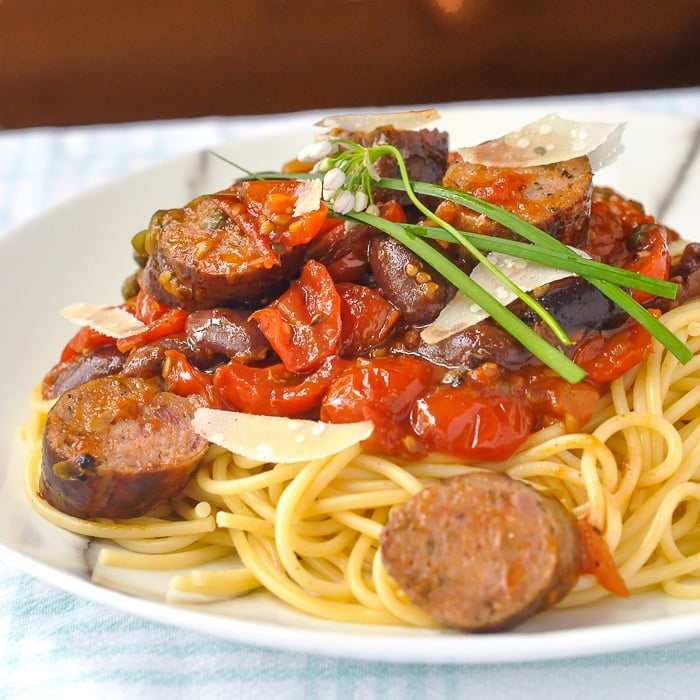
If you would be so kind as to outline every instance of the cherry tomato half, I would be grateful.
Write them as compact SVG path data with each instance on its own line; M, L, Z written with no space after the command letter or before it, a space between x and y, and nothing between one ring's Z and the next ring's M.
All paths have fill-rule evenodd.
M138 320L147 325L153 323L169 311L172 307L158 301L143 288L140 288L130 305L132 306L132 311Z
M311 259L303 268L299 279L292 282L284 293L267 306L253 313L253 317L289 372L307 372L316 369L325 358L336 353L341 334L340 299L332 279L323 265Z
M345 423L366 420L373 421L375 428L373 434L365 445L370 449L375 449L387 454L410 457L425 451L413 433L407 419L414 403L431 385L434 369L429 363L406 354L374 358L358 358L332 382L321 404L320 416L322 420L337 423Z
M345 362L334 356L325 359L315 371L305 374L289 372L281 363L267 367L252 367L232 361L216 370L213 378L214 387L226 407L254 414L293 417L316 414L321 398L332 381L345 368Z
M328 211L326 205L319 199L316 208L301 207L302 213L294 213L299 201L306 196L312 185L311 180L251 180L243 182L241 187L248 212L260 221L267 222L265 234L272 244L282 242L292 246L308 243L318 234L326 220Z
M625 266L628 270L659 279L668 280L671 267L671 256L668 246L666 230L663 226L655 224L643 224L634 228L628 236L628 246L633 253L631 259ZM632 289L632 296L638 301L643 302L653 297L650 293Z
M400 317L400 312L375 289L351 283L340 283L335 285L341 301L340 312L342 323L340 345L340 354L344 357L354 357L367 354L370 350L381 344L390 334L394 326Z
M600 396L600 389L598 385L585 381L574 384L568 382L548 368L538 368L525 378L525 394L529 402L541 417L540 421L544 426L554 421L560 421L568 432L574 432L580 430L592 416Z
M604 383L611 382L625 372L638 364L650 354L652 346L652 337L650 333L635 321L629 320L618 329L608 333L597 334L584 341L575 353L574 361L587 372L588 378L595 382Z
M411 413L411 423L415 432L425 443L430 450L449 453L471 460L499 460L507 458L520 446L531 433L534 423L534 412L522 395L514 390L495 388L468 381L459 386L441 386L433 389L417 401Z

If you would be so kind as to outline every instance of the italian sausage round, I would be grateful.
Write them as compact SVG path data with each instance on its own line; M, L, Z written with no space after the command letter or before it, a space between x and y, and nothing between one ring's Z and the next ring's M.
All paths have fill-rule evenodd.
M470 631L496 630L511 627L562 599L576 583L581 569L581 546L575 519L558 501L503 473L476 471L435 483L416 494L408 502L392 511L380 539L382 559L387 570L413 603L448 626Z
M43 454L39 488L41 496L54 507L70 515L86 518L126 518L140 516L177 495L185 485L197 464L207 450L208 442L194 432L191 422L196 406L190 399L160 390L158 383L139 378L116 375L91 380L62 394L48 414L43 439Z

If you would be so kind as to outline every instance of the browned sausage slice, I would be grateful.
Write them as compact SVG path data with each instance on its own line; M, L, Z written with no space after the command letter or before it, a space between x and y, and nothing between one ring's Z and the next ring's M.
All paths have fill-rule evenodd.
M387 569L412 602L448 626L473 631L496 630L510 627L562 599L575 584L580 573L580 539L574 518L558 501L537 491L529 485L497 472L474 472L444 480L421 491L402 506L393 510L381 536L381 553Z
M129 518L144 514L178 494L185 485L209 444L190 427L196 405L187 398L161 391L155 382L119 375L92 380L64 393L48 414L43 441L43 454L40 481L40 494L54 507L73 516L88 518Z
M175 350L183 354L189 362L199 369L206 369L215 365L221 358L209 347L196 345L186 333L179 333L164 337L137 347L130 351L124 363L121 373L126 376L139 377L145 379L161 376L162 368L168 350Z
M159 212L152 218L147 237L151 250L143 275L143 285L150 294L162 303L191 310L211 308L221 306L256 308L278 295L299 271L304 250L303 246L276 245L272 255L277 258L273 265L269 257L271 253L261 247L260 236L255 235L256 223L247 219L243 204L233 196L212 195L197 198L183 208Z
M585 239L590 217L592 186L592 172L588 158L584 156L567 161L538 166L516 168L494 167L468 163L458 159L449 166L443 180L444 186L481 197L501 206L567 244L577 246ZM506 228L485 217L452 202L446 201L440 204L436 213L451 224L462 230L507 237L514 236Z

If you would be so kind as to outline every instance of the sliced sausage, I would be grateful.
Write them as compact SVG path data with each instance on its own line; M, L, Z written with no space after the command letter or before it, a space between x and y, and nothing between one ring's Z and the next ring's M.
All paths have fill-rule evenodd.
M486 319L437 343L430 344L423 341L415 331L409 330L405 335L402 349L413 354L416 354L438 365L452 369L472 369L486 362L494 362L503 368L516 369L534 362L534 356L509 333L491 319Z
M412 325L424 325L433 321L454 293L454 287L402 244L387 235L375 235L371 241L369 251L369 260L376 285L387 299L400 311L405 322Z
M122 370L126 356L113 346L104 346L85 354L80 354L69 360L56 364L45 376L42 382L42 394L44 399L55 399L66 391L95 378L113 375Z
M190 427L196 405L190 399L160 390L157 382L120 376L94 379L64 393L48 414L43 439L43 452L39 492L51 505L70 515L86 518L128 518L142 515L177 495L185 485L209 444Z
M243 204L233 197L211 195L197 198L183 208L159 212L152 218L147 235L150 254L143 273L142 283L147 291L160 302L190 310L227 306L250 308L263 305L279 294L300 270L304 246L275 245L275 251L265 250L255 222L248 218ZM270 255L277 259L271 263Z
M458 159L449 166L443 180L444 186L481 197L501 206L568 245L578 246L585 240L590 215L592 188L592 172L588 158L584 156L568 161L539 166L516 168L494 167L468 163ZM445 200L439 206L436 213L458 229L511 238L515 237L508 229L483 215L478 214L467 208Z
M576 583L581 572L581 543L574 517L555 499L539 492L529 485L497 472L473 472L438 482L418 493L402 506L392 510L380 538L382 558L388 571L412 602L446 625L468 631L498 630L511 627L563 599Z
M194 311L188 316L186 331L189 342L199 348L207 349L214 353L245 363L264 360L270 351L270 345L257 324L249 319L249 312L225 308Z

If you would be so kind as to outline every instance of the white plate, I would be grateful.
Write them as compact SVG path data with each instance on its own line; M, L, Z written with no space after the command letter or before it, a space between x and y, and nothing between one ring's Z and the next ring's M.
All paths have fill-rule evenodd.
M152 598L148 581L141 596L128 595L92 584L86 572L87 541L45 524L26 503L22 489L22 448L15 431L27 416L29 391L56 359L60 349L73 330L58 315L58 309L77 300L108 304L118 300L121 280L133 270L129 240L133 233L145 227L155 209L180 206L196 195L224 186L237 175L220 160L196 152L112 183L54 209L0 239L4 292L0 301L4 331L0 351L0 366L3 372L0 423L0 552L19 567L81 596L148 618L246 643L342 657L404 662L463 663L539 660L619 651L677 641L700 635L700 601L682 601L656 594L609 600L581 609L548 611L509 633L474 636L403 628L377 628L329 623L298 614L262 594L205 606L168 606ZM584 112L574 107L561 113L564 117L608 121L627 118L626 151L617 163L597 175L596 180L643 202L651 213L664 212L664 221L690 238L695 233L690 192L700 187L700 167L696 159L687 162L698 123L686 119ZM450 130L452 146L470 145L505 132L543 114L538 110L507 106L500 108L444 108L442 127ZM276 135L266 140L222 146L219 152L251 169L276 169L311 139L311 124L308 131ZM682 189L676 187L678 173L686 173Z

